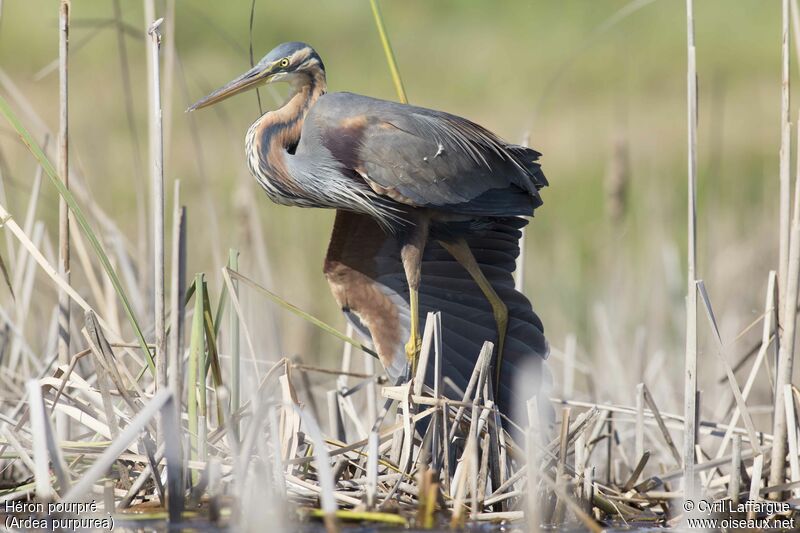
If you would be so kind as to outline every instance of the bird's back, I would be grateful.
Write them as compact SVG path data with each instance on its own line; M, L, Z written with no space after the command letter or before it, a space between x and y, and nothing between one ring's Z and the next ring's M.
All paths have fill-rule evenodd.
M507 143L486 129L462 117L439 111L347 93L330 93L320 97L307 115L297 150L298 155L328 153L340 165L343 172L351 174L381 196L406 206L432 208L443 212L479 216L499 216L532 215L534 209L540 205L539 189L548 184L537 162L540 154L532 149Z

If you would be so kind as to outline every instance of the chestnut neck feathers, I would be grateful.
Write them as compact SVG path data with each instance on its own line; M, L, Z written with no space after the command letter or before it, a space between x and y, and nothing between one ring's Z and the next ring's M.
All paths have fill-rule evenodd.
M281 108L264 114L250 126L246 138L246 149L248 162L251 171L273 201L286 205L304 205L303 191L291 177L287 163L287 157L292 157L299 141L305 117L308 111L313 105L326 91L325 73L321 68L307 73L295 73L296 78L292 81L293 93Z

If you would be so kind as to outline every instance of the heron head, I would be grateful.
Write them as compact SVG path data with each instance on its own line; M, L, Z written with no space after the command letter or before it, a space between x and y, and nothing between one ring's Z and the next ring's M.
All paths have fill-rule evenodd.
M251 69L222 87L214 91L191 106L186 111L191 111L212 105L239 93L273 82L283 81L298 85L308 84L313 80L320 77L324 78L324 66L321 59L314 49L306 43L298 42L287 42L277 46L265 56Z

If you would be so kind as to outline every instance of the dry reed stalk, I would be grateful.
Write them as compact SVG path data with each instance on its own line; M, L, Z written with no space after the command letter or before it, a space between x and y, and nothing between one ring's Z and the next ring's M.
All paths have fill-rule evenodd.
M168 387L167 371L168 367L165 310L165 266L164 183L163 164L164 160L162 118L161 113L159 53L162 38L159 28L164 19L159 19L151 22L148 31L150 38L148 63L152 70L147 77L151 83L150 91L151 95L149 112L150 122L149 152L151 161L152 204L153 222L154 322L157 370L156 388L164 388Z
M753 423L752 418L732 370L725 357L724 352L724 347L710 301L703 280L697 280L697 289L702 298L705 310L712 329L713 337L717 348L716 352L721 365L725 370L731 390L733 394L749 436L750 444L758 455L762 453L756 435L755 427Z
M180 205L180 181L176 179L174 187L173 223L171 260L172 264L170 302L169 372L169 381L178 413L181 411L182 381L182 362L184 349L185 309L183 302L186 284L186 208Z
M565 488L554 481L545 473L541 473L540 476L545 485L556 493L559 499L564 502L587 529L593 533L600 533L605 530L590 516L574 500L566 491Z
M430 357L434 334L434 321L435 323L434 313L429 312L426 317L417 368L412 391L414 395L421 395L426 378L428 366L428 361Z
M154 73L158 66L158 62L154 62L151 47L151 39L145 39L145 61L147 92L148 97L147 102L147 110L152 111L155 105L155 98ZM157 18L155 4L155 0L143 0L144 27L149 29L151 25ZM151 187L148 199L149 217L145 217L152 222L155 218L155 200L154 196L155 190ZM146 241L145 265L152 265L154 260L153 256L154 252L153 243L148 240ZM154 130L155 124L153 120L148 120L148 142L152 161L152 141L155 135ZM154 281L148 276L143 276L144 286L147 287ZM152 236L154 228L149 228ZM146 173L143 173L143 179Z
M35 463L34 467L35 483L37 497L43 501L47 501L53 498L55 494L51 484L49 466L50 459L46 440L47 428L46 430L47 417L42 398L40 384L34 380L26 382L27 393L31 419L32 447L32 452Z
M0 204L0 225L6 227L14 235L47 275L54 281L59 288L65 292L85 311L92 309L89 305L70 285L65 282L63 278L41 253L34 243L22 230L3 205ZM111 330L110 326L98 317L102 324L107 330Z
M650 457L650 451L645 451L641 456L636 466L633 470L627 482L623 486L621 491L626 492L632 489L638 480L641 474L648 462Z
M86 497L94 485L108 470L111 466L131 443L137 439L141 431L145 430L155 416L171 399L171 391L162 389L142 408L113 442L108 446L87 471L85 471L79 480L63 497L64 502L74 502Z
M800 162L799 160L795 182L793 213L791 224L787 278L781 287L784 291L778 296L781 303L781 315L783 329L781 333L778 356L774 400L773 435L775 439L771 458L769 484L775 486L785 482L785 462L787 433L796 431L793 425L787 427L788 421L782 414L789 412L784 411L784 390L792 381L796 332L797 302L800 285ZM782 136L781 182L783 186L784 165L789 166L790 151L784 156L784 148L788 151L789 133L785 133L786 139ZM784 54L788 56L788 0L783 1L784 30ZM788 57L783 60L783 69L788 70ZM788 92L788 72L784 90ZM800 147L800 128L797 141ZM784 127L790 131L788 122ZM788 94L785 96L788 107ZM776 499L779 493L771 496ZM784 171L788 176L788 168Z
M697 88L696 55L694 37L693 0L686 0L687 48L687 118L688 140L688 233L687 256L686 340L685 361L683 471L685 498L693 499L695 492L695 461L694 454L696 435L697 353L697 294L695 285L696 273L696 197L697 185L696 181L697 161Z
M240 327L238 316L234 311L229 311L229 319L228 323L229 329L229 355L231 359L230 376L230 387L231 397L230 408L231 412L237 412L241 405L241 386L240 382L241 374L240 349ZM229 267L236 272L239 268L239 250L229 249ZM236 422L232 428L235 439L238 439L240 430L238 422ZM238 298L238 283L232 283L234 296Z
M321 508L323 513L326 530L330 533L338 529L335 516L337 509L334 488L335 484L330 467L330 457L319 427L314 419L303 410L293 405L295 412L303 421L309 436L314 444L313 454L317 469L320 490Z
M514 287L517 292L524 292L525 274L525 245L527 238L527 226L524 226L521 230L521 235L519 241L519 254L516 259L516 264L514 272Z
M731 462L731 467L730 480L728 490L728 495L731 502L735 504L739 502L740 482L741 478L740 474L742 462L741 447L741 436L738 435L734 437L733 444L733 450Z
M565 406L562 410L562 416L560 438L560 442L555 481L557 485L566 486L565 473L565 469L569 443L570 421L570 413L571 409ZM565 503L563 499L559 498L554 509L552 522L556 527L560 526L564 518L565 508Z
M641 457L644 452L644 406L645 402L644 395L644 383L639 383L636 388L636 423L634 445L634 449L636 457Z
M789 65L790 61L789 48L790 44L789 23L789 0L782 0L781 81L781 112L780 117L781 139L779 158L779 262L778 274L780 302L785 300L787 288L790 247L790 221L791 213L790 199L791 193L790 186L790 160L791 156L790 137L790 78ZM782 323L785 318L781 311L780 317Z
M761 344L757 355L742 391L743 398L747 400L762 362L765 358L767 350L771 341L772 325L774 315L776 291L777 275L775 271L770 271L768 278L768 282L765 305L765 319L763 325ZM729 427L719 447L715 458L718 459L724 454L731 439L733 429L737 424L740 414L739 405L735 404L734 412L731 417ZM725 378L727 381L727 372Z
M329 428L329 433L332 437L341 442L346 442L346 437L344 425L344 421L341 414L338 398L338 393L336 389L327 391L328 418Z
M94 356L96 381L102 397L105 419L108 426L111 440L117 438L119 433L119 422L115 413L111 393L110 380L105 368L105 361L111 359L110 348L99 326L93 312L86 312L84 335ZM130 481L127 470L124 466L119 470L123 489L130 487Z
M800 463L798 457L797 421L791 384L785 384L783 396L785 407L784 411L786 416L790 471L790 483L792 483L800 481ZM794 497L800 497L800 489L796 488L793 492Z
M540 493L539 473L543 470L541 437L534 428L539 426L531 426L525 433L525 465L512 474L505 483L498 488L488 499L492 500L502 495L505 490L517 483L527 489L521 497L520 506L525 509L526 515L530 514L527 524L532 530L538 531L542 524L542 504L547 494ZM532 413L528 408L529 416L538 417L538 414Z
M437 312L433 314L434 371L434 378L433 395L436 399L442 397L442 351L443 353L442 339L441 312ZM444 447L442 442L446 433L443 428L444 420L447 416L447 410L444 406L443 409L435 412L432 418L433 425L431 451L432 461L431 465L433 470L438 474L441 466L441 452Z
M650 409L655 419L667 445L678 467L682 466L682 458L673 441L659 410L646 385L643 385L643 397ZM694 448L692 451L692 457L694 454ZM685 462L683 462L683 465L685 469Z
M68 78L69 72L68 63L70 6L70 0L61 0L59 12L59 104L58 171L65 188L69 189L69 177ZM69 210L64 198L59 196L59 273L68 285L70 282L70 263ZM59 361L63 364L69 363L70 345L70 297L65 291L59 290L58 294L59 316L59 324L58 347ZM69 437L69 428L64 417L60 415L57 419L57 430L60 438L64 439Z
M164 154L170 154L172 134L172 113L174 98L174 86L175 66L177 58L175 31L176 17L176 0L166 0L164 20L166 24L165 31L167 37L164 55L163 109L164 125L163 129L164 149ZM169 166L169 160L166 165Z
M199 420L198 411L200 407L198 397L198 378L204 354L203 321L203 301L200 293L202 289L198 291L196 287L203 287L203 274L197 274L195 278L195 304L192 322L190 349L186 375L188 387L187 407L188 425L188 433L191 444L188 457L194 459L198 456L199 440ZM193 471L192 476L192 483L196 482L197 476ZM204 382L199 383L204 388Z
M754 457L751 478L748 500L755 502L759 500L759 493L761 488L763 463L764 459L764 455L759 454ZM756 510L752 508L748 513L747 518L750 519L754 519Z

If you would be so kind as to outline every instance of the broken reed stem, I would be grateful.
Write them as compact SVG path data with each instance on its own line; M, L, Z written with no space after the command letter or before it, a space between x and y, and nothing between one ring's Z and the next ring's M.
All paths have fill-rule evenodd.
M150 101L150 149L153 204L153 233L154 303L155 355L157 366L157 388L167 388L166 326L165 321L165 287L164 204L163 147L163 139L160 92L159 53L161 38L159 27L164 19L158 19L151 24L148 30L150 38L149 49L150 59L148 63L152 70L150 76L152 97Z
M773 407L773 444L770 467L769 484L773 486L783 484L785 476L787 426L783 408L784 402L783 397L784 385L791 382L793 362L797 292L798 249L793 250L795 257L790 259L790 183L789 168L790 160L789 85L789 0L782 0L782 33L781 64L782 74L781 107L780 186L780 248L778 276L779 284L779 301L782 305L779 314L780 323L783 328L780 339ZM797 212L799 199L796 192L795 213L791 229L795 233L794 226L800 223ZM792 279L794 299L789 291L789 275ZM776 492L772 497L780 496ZM789 271L794 266L795 272Z
M683 460L685 498L694 497L695 474L694 470L695 462L694 457L696 430L697 354L697 292L695 284L696 274L696 208L697 132L697 90L696 53L694 39L693 0L686 0L687 32L687 118L688 140L688 234L687 257L687 298L684 407L684 437Z
M68 155L69 151L68 108L68 54L69 32L70 0L61 0L59 12L59 125L58 148L58 172L65 188L69 189L69 162ZM58 321L58 357L60 364L68 364L70 357L70 296L62 288L58 293L59 316ZM69 210L64 198L59 196L59 272L66 284L70 283ZM59 414L56 421L58 434L61 439L68 438L68 421L64 414Z

